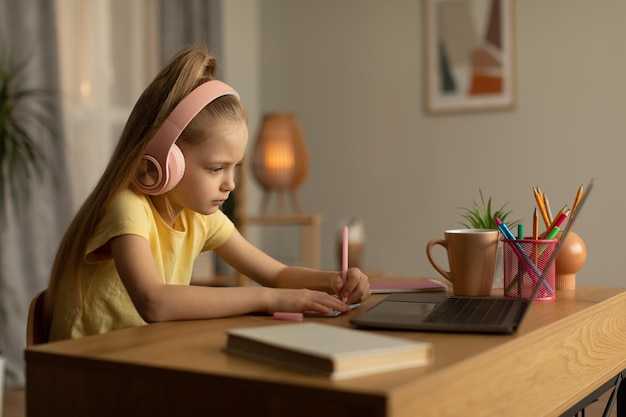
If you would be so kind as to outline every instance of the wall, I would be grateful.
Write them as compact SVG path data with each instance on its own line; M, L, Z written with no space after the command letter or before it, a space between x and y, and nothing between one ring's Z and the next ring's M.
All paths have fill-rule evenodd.
M236 88L244 103L249 116L249 121L248 125L251 139L248 144L248 150L253 146L253 135L258 128L258 116L261 112L260 107L260 53L259 0L240 0L236 2L228 1L221 1L215 11L219 10L221 31L220 41L222 53L218 56L223 75L223 80ZM254 185L248 175L246 180L245 195L245 200L258 201L260 197L260 191ZM255 244L260 245L261 239L259 230L250 230L246 235L249 240ZM243 198L239 198L238 203L242 202ZM219 2L213 1L214 6Z
M423 109L423 43L422 4L413 0L321 0L316 1L266 0L260 3L260 101L262 111L291 110L298 114L307 137L313 169L299 194L304 209L324 215L322 238L324 268L337 268L334 243L337 222L353 215L364 220L367 236L365 268L404 275L436 275L426 258L424 248L428 239L441 237L444 229L460 227L458 207L470 205L480 189L493 196L496 206L508 201L514 217L522 218L529 228L534 204L532 188L539 185L550 198L553 208L572 203L577 188L594 176L597 185L575 228L588 245L588 260L578 275L579 284L624 286L621 274L615 272L623 253L617 237L621 225L617 214L626 212L626 198L621 191L625 168L620 162L626 146L623 136L626 126L626 60L622 44L626 36L626 3L622 0L552 0L527 0L516 2L518 100L515 110L439 116L426 115Z

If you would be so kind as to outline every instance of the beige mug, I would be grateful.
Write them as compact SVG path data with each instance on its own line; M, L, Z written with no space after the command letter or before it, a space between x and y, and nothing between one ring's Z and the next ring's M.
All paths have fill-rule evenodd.
M445 239L433 239L427 243L426 252L428 259L432 265L443 277L453 283L453 294L465 296L486 296L491 294L495 269L499 234L498 230L482 229L455 229L444 231ZM441 246L446 249L450 271L446 271L435 261L432 255L432 248L437 245Z

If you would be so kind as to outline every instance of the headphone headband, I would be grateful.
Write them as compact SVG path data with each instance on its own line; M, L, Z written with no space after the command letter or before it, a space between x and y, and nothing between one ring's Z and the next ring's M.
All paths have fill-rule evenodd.
M143 157L155 166L157 179L153 184L147 184L140 179L138 173L134 179L134 183L142 192L153 195L165 193L175 186L180 180L184 171L184 159L180 150L175 143L186 127L201 110L217 98L227 95L232 95L239 98L238 93L228 85L218 80L212 80L198 86L182 99L159 128L148 144Z

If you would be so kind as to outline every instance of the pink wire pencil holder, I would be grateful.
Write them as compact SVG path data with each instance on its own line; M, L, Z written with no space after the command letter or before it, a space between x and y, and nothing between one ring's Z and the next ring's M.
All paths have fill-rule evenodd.
M530 239L516 240L502 239L503 243L504 277L504 296L529 299L541 277L552 254L556 247L558 239L546 240L536 240ZM554 300L556 296L555 289L555 262L549 266L545 280L538 292L536 300Z

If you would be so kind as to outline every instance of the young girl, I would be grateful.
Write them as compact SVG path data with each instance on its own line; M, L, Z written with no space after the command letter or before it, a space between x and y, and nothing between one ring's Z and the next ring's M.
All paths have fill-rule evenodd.
M288 267L255 248L238 232L219 208L233 190L235 172L243 160L248 138L245 111L236 92L225 84L214 79L216 59L201 47L189 46L180 51L161 72L140 97L131 114L104 174L71 223L62 241L52 268L49 288L46 293L46 305L51 325L50 340L79 337L152 322L222 317L257 312L349 311L349 304L363 300L371 294L367 277L357 268L350 268L345 286L339 272L320 271L299 267ZM216 288L189 285L194 259L202 250L212 250L240 272L253 279L263 286Z

